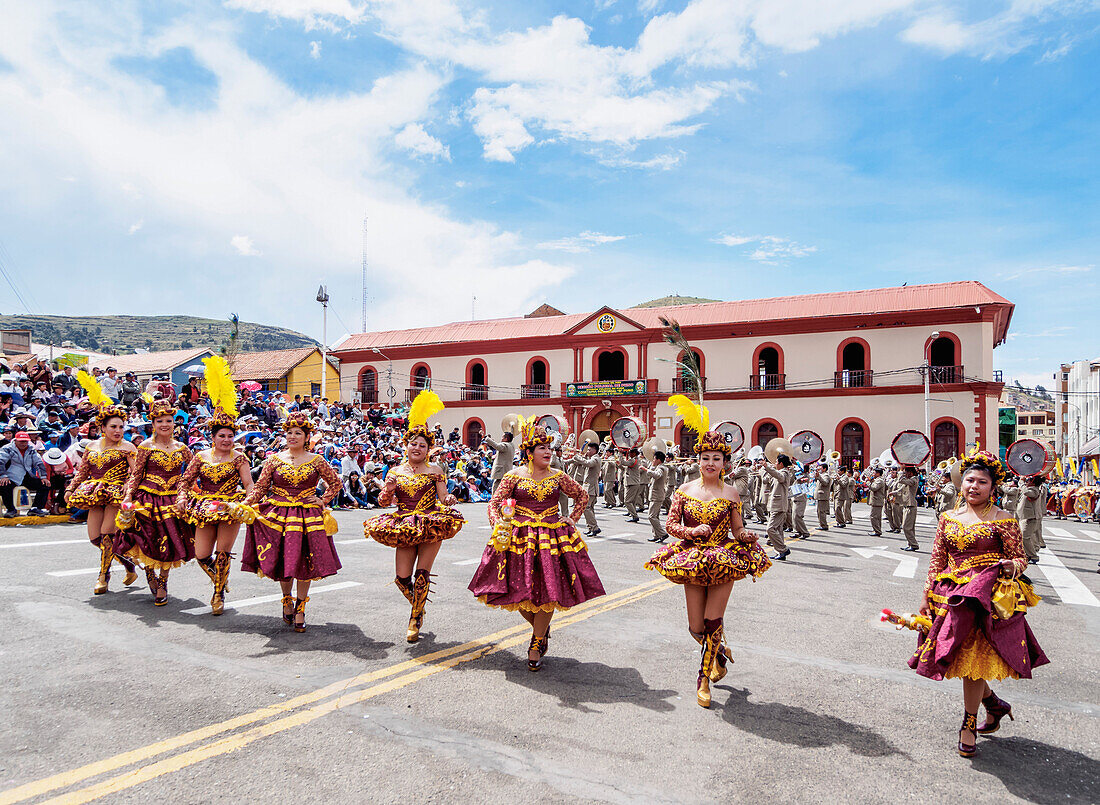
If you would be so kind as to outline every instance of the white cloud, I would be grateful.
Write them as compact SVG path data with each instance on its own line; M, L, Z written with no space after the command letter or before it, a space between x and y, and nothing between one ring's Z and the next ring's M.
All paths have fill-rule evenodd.
M243 235L236 235L230 239L230 244L237 252L240 256L260 256L261 252L256 249L251 238Z
M322 43L315 40L310 42L310 57L315 60L319 59L321 55Z
M600 158L600 163L610 167L622 167L646 170L656 170L667 171L681 163L686 156L686 152L680 148L676 150L664 153L645 160L632 159L623 155L604 156Z
M449 148L440 141L428 133L420 123L410 123L394 136L394 141L397 146L415 155L434 159L441 158L447 161L451 159Z
M518 314L573 272L572 266L530 259L530 248L515 234L482 220L458 220L443 207L418 201L390 160L394 136L410 124L429 119L446 79L425 64L396 70L365 90L334 95L300 95L238 46L233 26L185 18L149 35L135 6L115 4L95 8L45 0L24 7L0 6L4 58L13 68L0 73L0 192L11 194L49 172L79 179L83 203L114 210L128 201L123 182L141 189L144 220L157 228L143 243L196 270L179 273L177 291L242 299L241 316L313 331L314 315L288 298L286 289L325 281L332 287L358 288L362 215L371 221L370 283L379 308L370 321L377 327L408 325L410 309L423 324L454 319L453 303L477 286L479 301L502 315ZM139 55L152 58L174 48L189 48L197 62L216 76L218 89L212 107L194 111L171 106L157 86L124 73L117 65L120 57ZM227 243L231 254L263 249L263 268L218 269ZM79 307L89 289L76 281L63 291L71 308ZM143 274L119 264L111 277L128 284ZM152 310L162 303L152 295L130 300Z
M294 20L303 24L306 29L324 28L334 30L344 25L358 22L363 19L365 7L363 3L354 3L349 0L224 0L224 5L229 8Z
M1070 265L1031 266L996 275L1008 281L1017 280L1026 277L1046 275L1067 275L1088 273L1094 269L1094 265L1074 264Z
M617 235L608 235L596 232L586 231L574 237L566 237L555 240L538 243L536 248L578 253L587 252L591 250L593 246L625 240L625 236Z
M904 41L934 49L946 55L961 53L987 58L1012 55L1044 39L1038 25L1053 18L1086 12L1095 8L1095 4L1076 0L1009 0L1001 10L984 17L968 21L960 19L957 11L943 8L935 8L920 15L901 34ZM1048 61L1059 58L1072 48L1072 41L1062 41L1059 46L1047 49L1041 60Z
M806 246L785 238L769 236L725 234L713 238L712 242L733 247L756 244L752 252L747 255L752 260L766 264L775 265L783 262L789 259L805 257L817 250L815 246Z
M128 234L132 235L136 233L141 230L144 224L144 220L138 220L130 225L128 229Z

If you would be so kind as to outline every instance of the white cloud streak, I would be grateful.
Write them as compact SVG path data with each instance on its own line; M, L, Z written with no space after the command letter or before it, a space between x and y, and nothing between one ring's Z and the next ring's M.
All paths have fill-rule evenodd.
M451 159L449 148L440 141L428 133L420 123L410 123L395 135L394 141L397 146L417 156L448 161Z
M768 265L777 265L790 259L805 257L817 251L816 247L803 245L789 239L773 236L723 234L712 239L712 242L732 247L746 246L755 243L755 247L748 255L749 259Z
M1094 265L1075 264L1077 265L1057 265L1028 267L997 275L1007 281L1019 280L1023 278L1047 275L1068 275L1089 273L1094 269Z
M256 249L251 238L243 235L237 235L231 238L230 243L233 249L241 256L259 256L263 253Z
M588 252L595 246L624 240L626 236L618 235L608 235L597 232L585 231L574 237L566 237L555 240L537 243L537 248L551 250L556 250L574 253Z

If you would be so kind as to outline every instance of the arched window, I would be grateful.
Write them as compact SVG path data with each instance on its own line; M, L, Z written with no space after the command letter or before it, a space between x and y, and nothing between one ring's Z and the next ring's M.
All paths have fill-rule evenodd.
M484 361L480 359L474 359L467 365L466 374L466 383L463 389L461 399L466 400L484 400L488 397L487 374L487 367Z
M359 378L359 389L362 403L371 404L378 402L378 382L377 373L374 368L367 366L360 371Z
M548 361L541 357L534 357L528 361L526 383L521 389L521 396L525 398L544 398L550 396L550 386Z
M406 402L411 403L420 391L431 387L431 376L429 367L425 364L421 363L414 366L410 374L410 387L407 391L406 396Z
M775 343L766 343L757 347L754 353L750 378L750 389L755 390L780 390L785 388L784 359L782 349Z
M627 355L622 349L608 349L598 353L596 357L596 365L595 380L626 380Z
M673 392L678 393L692 394L700 391L695 386L694 380L688 376L682 365L677 365L676 374L673 380ZM697 349L690 350L695 358L704 392L706 388L706 375L703 354ZM682 351L677 358L678 364L682 364L687 354Z
M760 423L755 430L754 443L764 448L771 439L778 438L779 432L777 425L769 421L765 421Z
M866 439L866 432L862 424L857 422L847 422L841 427L840 450L841 455L840 464L850 470L858 471L866 466L866 458L864 454Z
M465 442L471 449L477 449L480 445L484 435L484 426L480 419L472 418L465 423Z
M942 334L928 345L928 360L930 367L930 382L939 384L963 382L963 368L961 364L960 345L957 338L950 334Z
M873 385L869 359L869 348L864 340L857 338L849 338L838 347L838 365L834 382L835 388L864 387Z
M933 464L937 464L953 456L958 457L961 452L961 435L959 426L952 420L942 420L933 426Z

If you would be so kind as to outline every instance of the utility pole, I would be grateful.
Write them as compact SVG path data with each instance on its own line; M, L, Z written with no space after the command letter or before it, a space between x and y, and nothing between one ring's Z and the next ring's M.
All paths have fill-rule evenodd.
M363 220L362 243L362 283L361 316L361 328L363 333L367 332L367 291L368 283L367 279L368 269L367 249L368 227L368 220L365 215Z
M324 284L320 285L317 293L316 300L322 304L323 310L323 329L321 351L322 355L321 370L321 395L323 399L327 394L327 305L329 301L329 295Z

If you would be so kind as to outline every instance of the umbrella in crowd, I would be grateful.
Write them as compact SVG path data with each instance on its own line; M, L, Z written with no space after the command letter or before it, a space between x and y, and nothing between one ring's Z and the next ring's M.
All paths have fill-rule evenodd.
M239 384L239 388L249 391L259 391L262 387L260 383L252 380L248 380Z
M202 376L204 372L204 367L200 364L193 364L183 369L184 373L191 377L195 377Z

